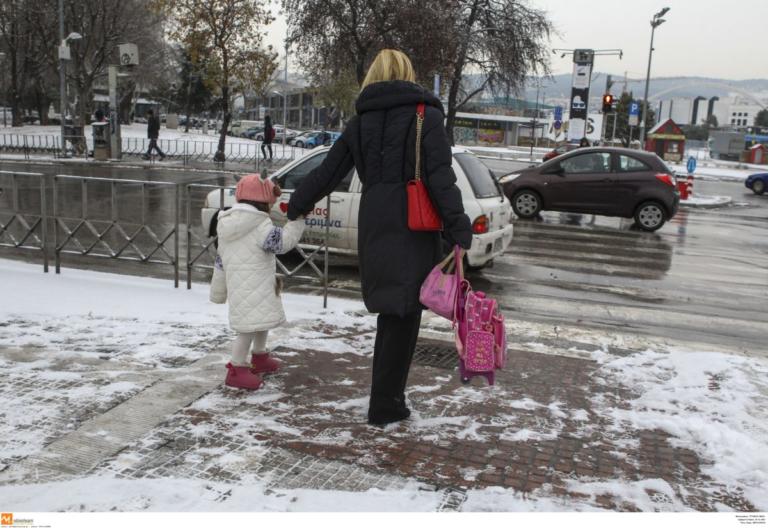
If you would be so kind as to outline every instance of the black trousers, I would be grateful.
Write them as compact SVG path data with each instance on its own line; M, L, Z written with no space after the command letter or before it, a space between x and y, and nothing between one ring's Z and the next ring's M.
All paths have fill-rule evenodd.
M369 419L379 419L402 414L406 407L404 393L419 331L421 316L421 309L416 312L402 317L394 315L379 314L377 321L377 332L374 351L371 394L369 408Z
M154 149L162 157L166 156L165 155L159 147L157 143L157 138L150 138L149 147L147 152L146 153L146 157L149 157Z
M262 155L264 159L268 159L266 157L266 153L265 148L269 148L269 159L271 160L273 156L273 154L271 142L267 143L263 142L261 146Z

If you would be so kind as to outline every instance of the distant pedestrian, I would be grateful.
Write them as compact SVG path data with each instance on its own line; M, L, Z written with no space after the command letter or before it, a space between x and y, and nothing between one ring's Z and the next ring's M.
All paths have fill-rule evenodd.
M585 137L583 137L580 141L579 146L580 148L585 147L590 147L590 143L588 139Z
M286 253L296 246L303 233L305 222L302 217L289 222L282 227L273 226L269 213L282 190L270 180L261 178L259 174L250 174L238 181L235 195L237 204L219 214L217 224L218 250L210 292L210 301L220 304L229 302L229 326L238 333L233 346L231 361L225 366L228 370L224 385L236 388L255 390L263 384L261 374L275 372L280 366L279 362L269 356L266 345L268 331L283 324L286 320L280 296L280 285L276 276L275 255Z
M262 155L264 159L267 159L265 148L269 150L269 161L272 161L273 156L272 143L275 136L275 132L270 115L265 116L264 124L263 139L261 147Z
M157 143L159 136L160 126L160 122L159 118L155 116L153 110L149 109L146 114L147 116L147 133L149 140L149 147L143 159L150 159L153 149L160 155L161 161L165 159L165 155L159 147Z

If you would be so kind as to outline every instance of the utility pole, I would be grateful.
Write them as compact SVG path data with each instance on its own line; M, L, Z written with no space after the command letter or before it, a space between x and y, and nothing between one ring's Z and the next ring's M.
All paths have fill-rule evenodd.
M536 103L534 117L533 117L531 137L530 155L531 161L533 158L533 152L535 139L537 119L539 108L539 94L541 86L540 78L537 82Z
M61 156L66 157L65 130L66 100L66 88L65 73L66 62L62 56L60 47L59 56L60 98L60 128L61 150ZM63 0L58 0L59 18L59 41L63 47L65 43L64 10Z
M669 7L665 7L655 14L650 22L652 28L646 78L642 110L642 118L640 124L640 144L642 150L645 140L646 134L648 107L648 102L649 86L653 48L655 29L666 21L662 18L670 9Z
M285 86L284 90L283 133L283 138L282 142L285 150L287 139L287 114L288 92L288 62L289 42L286 38L285 45L285 65L284 78Z

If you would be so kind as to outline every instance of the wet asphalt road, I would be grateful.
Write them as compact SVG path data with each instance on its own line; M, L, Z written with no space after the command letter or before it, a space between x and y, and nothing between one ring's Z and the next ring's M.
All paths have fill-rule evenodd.
M740 183L696 181L696 193L733 196L734 205L715 209L684 209L657 233L644 233L633 228L631 220L546 212L536 221L515 220L515 236L507 253L495 261L493 267L472 274L473 286L497 296L508 318L556 326L576 326L588 329L666 339L673 343L687 343L688 348L706 347L768 357L768 195L757 197ZM93 169L91 174L77 169L0 163L0 170L26 170L185 182L210 178L214 173L153 169ZM356 269L351 266L331 266L331 277L340 294L356 294L359 289ZM511 172L526 165L509 161L483 159L495 173ZM99 265L114 269L114 261Z

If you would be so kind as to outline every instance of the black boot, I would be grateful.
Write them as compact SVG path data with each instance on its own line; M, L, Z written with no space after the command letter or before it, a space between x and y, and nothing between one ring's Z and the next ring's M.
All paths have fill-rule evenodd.
M368 414L368 424L381 426L408 418L411 414L406 405L404 392L411 362L418 334L421 315L421 311L402 317L380 314L377 321L377 334L375 343L371 395Z

